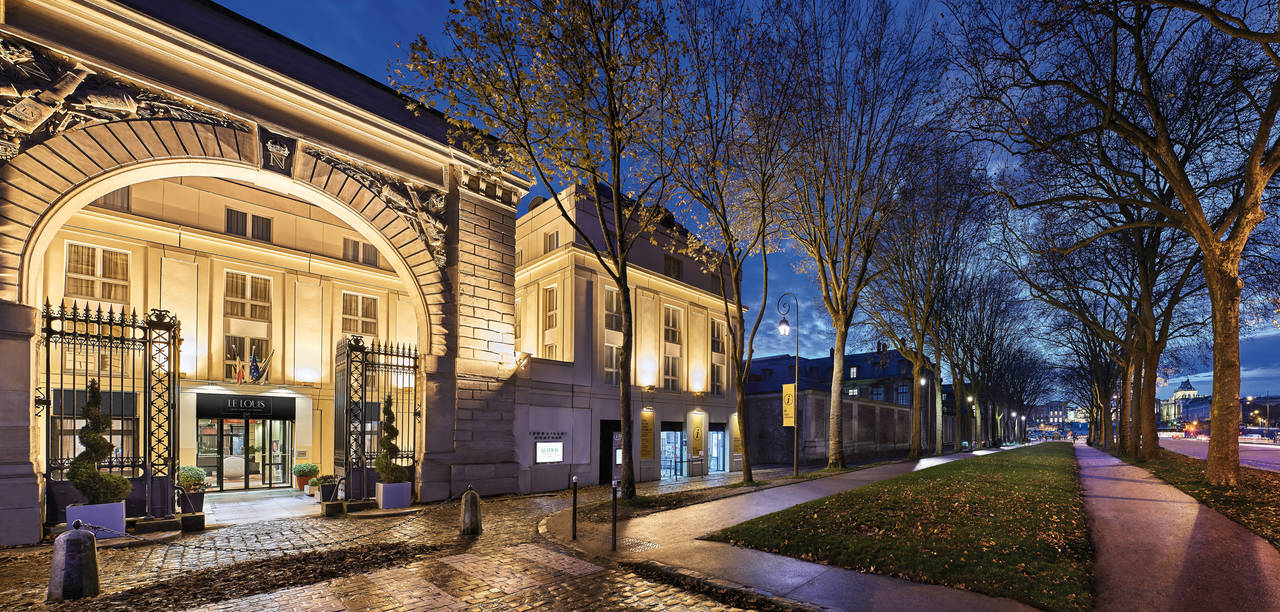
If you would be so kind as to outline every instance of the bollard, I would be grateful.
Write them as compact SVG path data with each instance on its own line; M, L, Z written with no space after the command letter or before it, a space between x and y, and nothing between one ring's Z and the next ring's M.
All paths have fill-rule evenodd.
M64 601L99 595L98 566L96 556L96 537L89 529L82 529L81 521L76 520L70 529L60 535L55 539L52 565L47 598L51 602Z
M612 506L611 535L611 551L616 551L617 537L617 498L618 488L616 480L611 487Z
M479 501L479 495L474 490L470 484L467 488L462 497L461 514L461 535L468 535L472 536L481 534L482 528Z
M572 510L571 533L571 540L576 540L577 528L578 498L578 479L576 475L572 477Z

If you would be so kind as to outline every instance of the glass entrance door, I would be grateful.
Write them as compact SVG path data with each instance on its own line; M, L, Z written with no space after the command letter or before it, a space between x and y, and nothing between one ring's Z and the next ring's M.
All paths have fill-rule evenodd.
M684 431L663 430L661 434L661 469L660 478L665 479L683 477L686 473L686 451L687 447Z
M726 470L725 463L725 445L726 432L722 429L712 429L709 433L709 471L714 472L721 472Z
M207 482L210 490L232 490L289 486L292 464L293 421L268 419L202 418L197 421L198 440L197 465L205 469L209 476Z

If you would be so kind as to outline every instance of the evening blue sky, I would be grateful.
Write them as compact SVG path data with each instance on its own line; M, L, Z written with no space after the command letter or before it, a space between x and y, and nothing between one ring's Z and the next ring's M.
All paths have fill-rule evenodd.
M383 83L387 81L389 62L405 55L397 43L405 46L422 34L432 43L448 43L443 31L452 2L405 0L216 0L221 4L263 25ZM795 254L785 253L780 257L771 258L770 293L775 296L789 290L800 296L801 352L807 356L827 355L834 338L830 321L817 299L815 283L794 273ZM1242 342L1242 395L1280 394L1280 336L1268 327ZM779 338L776 329L778 316L774 308L776 297L771 299L756 345L757 355L790 354L794 351L794 338ZM1212 379L1208 364L1187 375L1202 393L1209 393ZM876 338L856 329L851 335L850 351L867 350L875 344ZM752 266L745 279L747 295L759 296L762 276L758 266ZM1168 397L1182 377L1160 389L1160 397ZM759 302L757 297L746 302L753 310Z

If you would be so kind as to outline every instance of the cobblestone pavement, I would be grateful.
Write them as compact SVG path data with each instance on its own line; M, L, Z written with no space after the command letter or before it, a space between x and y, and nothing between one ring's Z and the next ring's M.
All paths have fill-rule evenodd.
M539 539L536 526L541 518L571 504L568 491L549 494L488 499L482 503L484 534L466 543L465 553L443 552L437 558L417 559L405 565L220 603L209 609L403 610L496 609L557 609L693 607L699 609L728 609L710 600L664 584L653 583L612 566L600 567ZM457 537L458 504L452 501L427 514L408 517L273 520L235 525L180 537L165 544L98 550L102 593L119 592L200 569L225 566L249 560L364 544L381 539L453 543L465 542ZM43 608L52 547L42 547L0 551L0 608ZM730 474L637 484L643 494L705 488L734 481L741 474ZM608 499L608 486L580 488L580 504ZM755 470L759 480L789 476L790 467Z

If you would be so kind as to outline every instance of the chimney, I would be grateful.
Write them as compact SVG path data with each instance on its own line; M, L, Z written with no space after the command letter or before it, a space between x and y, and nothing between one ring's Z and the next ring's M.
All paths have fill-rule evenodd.
M834 358L835 350L834 347L830 348L830 352L829 355L832 360L834 360Z

